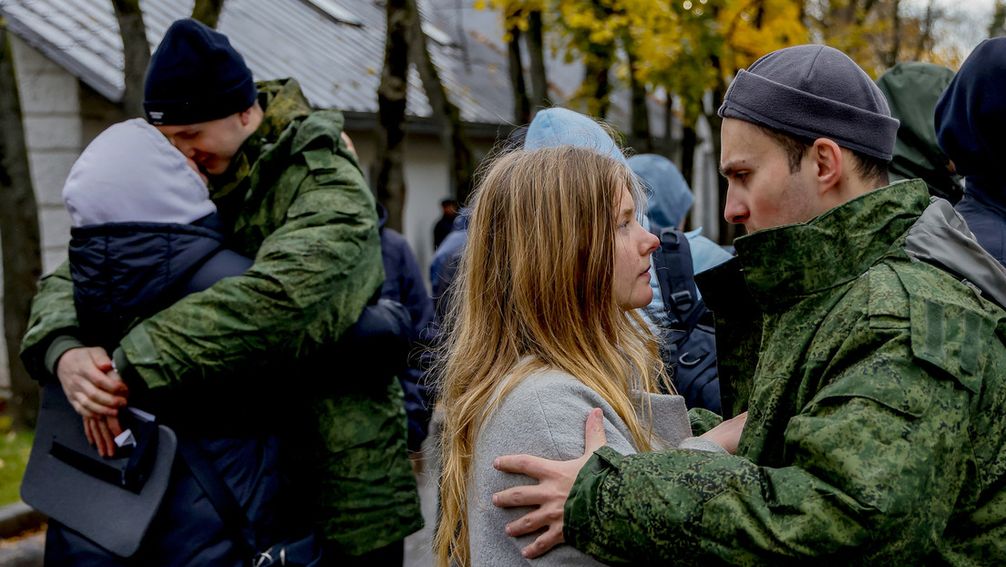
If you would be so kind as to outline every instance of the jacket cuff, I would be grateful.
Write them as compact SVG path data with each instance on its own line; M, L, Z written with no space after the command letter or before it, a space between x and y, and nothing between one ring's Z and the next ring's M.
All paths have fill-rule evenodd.
M77 348L82 348L86 346L76 338L70 335L60 335L53 339L46 351L44 359L45 368L55 377L58 376L56 372L58 363L63 354L72 349Z
M699 436L707 432L722 423L723 419L720 415L703 408L692 408L687 411L693 436Z
M142 323L135 327L121 340L120 345L116 350L117 356L113 358L117 365L121 359L125 365L125 374L120 367L120 374L131 388L135 385L144 390L167 386L168 382L156 371L159 367L157 356L157 350Z
M690 437L683 440L679 446L679 449L699 451L715 453L727 453L727 451L721 446L714 442L698 437Z
M113 353L112 358L113 364L117 373L130 389L131 391L136 390L142 391L147 389L146 385L136 372L122 348L118 347Z
M581 469L564 505L564 523L563 530L565 542L585 552L592 541L591 530L593 512L600 497L600 489L609 472L616 469L624 456L607 445L596 451Z

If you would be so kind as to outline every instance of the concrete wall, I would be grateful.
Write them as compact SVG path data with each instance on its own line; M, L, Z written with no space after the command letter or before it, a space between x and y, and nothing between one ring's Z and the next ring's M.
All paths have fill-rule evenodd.
M38 205L44 272L52 271L65 257L69 231L68 217L62 204L61 190L70 168L82 148L82 124L80 116L79 88L77 79L10 33L22 109L26 140L29 153L29 167ZM6 345L2 345L0 357L0 390L10 388L6 354Z
M32 48L11 35L22 106L32 182L35 189L39 210L43 257L43 271L50 272L65 258L69 232L68 217L62 204L61 191L69 170L83 146L81 111L79 95L80 87L76 78Z

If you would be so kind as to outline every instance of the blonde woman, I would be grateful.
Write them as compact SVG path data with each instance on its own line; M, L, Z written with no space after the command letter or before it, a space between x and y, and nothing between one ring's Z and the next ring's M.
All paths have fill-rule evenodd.
M602 408L608 444L624 454L676 447L723 451L710 440L692 437L688 414L681 396L656 394L660 367L655 342L634 310L650 303L649 258L659 242L637 223L639 206L646 201L625 162L587 148L563 146L504 154L493 163L477 190L451 311L444 363L441 508L442 514L433 546L440 566L526 565L522 551L535 537L510 538L503 529L523 512L496 508L491 501L492 493L528 482L528 478L495 471L493 459L505 454L526 453L556 460L574 459L584 454L584 417L594 408ZM535 563L553 565L591 565L597 562L571 547L561 546Z

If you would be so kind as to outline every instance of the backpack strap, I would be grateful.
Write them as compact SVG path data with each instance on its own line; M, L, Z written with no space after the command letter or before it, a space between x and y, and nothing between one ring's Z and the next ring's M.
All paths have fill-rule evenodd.
M693 275L693 267L688 239L680 229L666 228L659 233L660 249L652 254L665 309L675 323L683 324L688 328L694 326L696 322L688 320L698 300L697 290Z
M218 474L204 456L202 450L189 439L179 436L177 448L179 453L189 468L194 478L205 493L222 520L226 528L232 532L232 536L246 557L255 557L254 543L255 539L246 515L242 509L233 492L221 479Z

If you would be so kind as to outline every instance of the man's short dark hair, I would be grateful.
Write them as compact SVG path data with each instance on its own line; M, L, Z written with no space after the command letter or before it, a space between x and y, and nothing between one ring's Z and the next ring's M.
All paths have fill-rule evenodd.
M775 141L784 151L787 157L790 173L797 173L801 168L801 162L803 157L812 146L812 143L777 130L754 124L758 128ZM888 168L891 163L850 149L854 157L853 170L864 180L876 182L879 187L888 184Z

